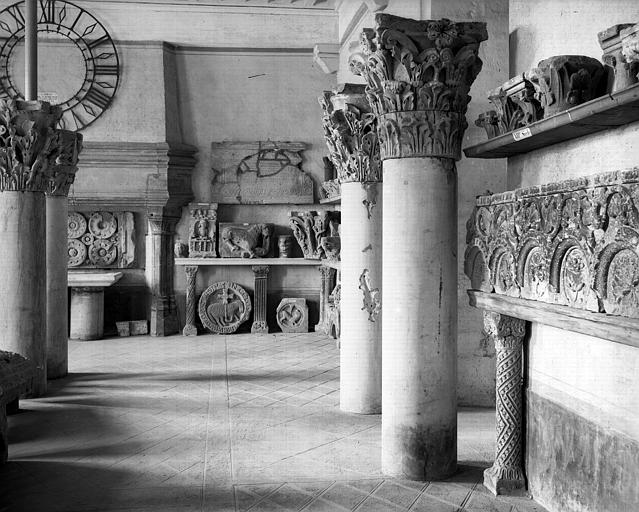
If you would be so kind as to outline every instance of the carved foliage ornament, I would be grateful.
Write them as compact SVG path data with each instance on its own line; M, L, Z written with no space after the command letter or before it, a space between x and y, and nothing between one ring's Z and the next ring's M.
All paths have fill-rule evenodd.
M297 242L302 250L304 258L309 259L314 259L329 258L335 261L339 260L339 253L340 247L338 238L339 236L340 212L318 212L314 211L296 212L294 211L289 213L289 223Z
M376 14L376 29L364 29L361 40L367 60L361 71L367 82L366 92L374 114L378 116L381 159L418 156L441 157L458 160L461 156L461 142L466 126L465 114L469 98L468 92L483 64L478 56L479 44L488 38L485 23L456 23L446 19L439 20L417 21L384 14Z
M467 224L467 246L465 260L465 271L474 289L616 315L639 318L639 214L637 201L639 197L639 167L629 170L608 173L488 196L479 196L475 210Z

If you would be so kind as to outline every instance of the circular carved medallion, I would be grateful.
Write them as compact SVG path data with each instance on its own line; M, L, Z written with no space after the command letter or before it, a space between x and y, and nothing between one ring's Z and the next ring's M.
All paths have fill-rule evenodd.
M97 239L89 248L89 260L93 265L100 266L110 265L114 263L117 257L117 250L115 245L109 241L101 239Z
M68 238L78 238L85 233L87 227L87 223L85 217L79 213L75 212L70 212L68 216Z
M68 239L68 267L74 267L79 266L85 261L87 253L86 247L83 243L76 239Z
M96 237L102 239L110 238L117 230L117 222L114 216L108 212L96 212L91 215L88 225L90 232Z
M95 238L91 233L85 233L81 238L82 242L86 245L90 245L94 242Z
M507 294L515 284L514 261L514 256L509 252L505 252L499 256L496 264L495 275L495 289L498 293Z
M606 313L618 314L637 318L639 314L639 256L633 251L629 249L621 249L612 259L608 270L607 281L607 292L605 300Z
M287 328L294 329L300 326L304 319L304 313L302 309L294 303L290 302L281 306L277 312L277 321L280 326L284 326Z
M252 307L250 298L245 290L241 286L236 283L228 282L217 282L207 288L200 297L198 310L200 318L204 326L214 333L232 333L236 331L239 326L249 318Z

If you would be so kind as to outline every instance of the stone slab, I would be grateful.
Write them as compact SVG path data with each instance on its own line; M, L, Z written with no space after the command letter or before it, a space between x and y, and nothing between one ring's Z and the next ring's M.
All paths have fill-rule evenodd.
M68 279L68 286L73 288L78 287L103 287L105 288L110 286L117 282L124 275L123 272L69 272Z

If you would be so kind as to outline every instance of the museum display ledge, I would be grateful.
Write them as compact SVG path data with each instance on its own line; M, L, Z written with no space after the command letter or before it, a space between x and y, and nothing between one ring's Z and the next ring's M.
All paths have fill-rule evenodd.
M600 97L531 124L526 127L494 137L485 142L465 148L463 153L470 158L482 158L487 159L508 157L523 153L611 128L625 125L632 122L639 121L639 84L635 84L625 89Z
M566 306L547 303L474 290L468 290L470 305L483 310L495 312L528 321L535 322L565 330L605 339L622 344L639 348L639 319L635 319L575 309Z
M332 268L336 270L341 270L341 262L339 261L331 261L324 259L320 261L321 265L327 267Z
M175 264L181 266L258 266L262 265L277 266L318 266L323 263L319 260L313 260L301 258L175 258Z
M319 203L322 204L340 204L341 202L341 196L335 196L328 198L320 199Z

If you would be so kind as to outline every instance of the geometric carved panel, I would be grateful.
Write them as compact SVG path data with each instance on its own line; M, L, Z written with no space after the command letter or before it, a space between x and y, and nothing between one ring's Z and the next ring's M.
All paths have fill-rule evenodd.
M133 264L135 257L134 228L134 217L132 212L116 212L99 211L95 212L68 212L68 268L124 268L129 267Z

